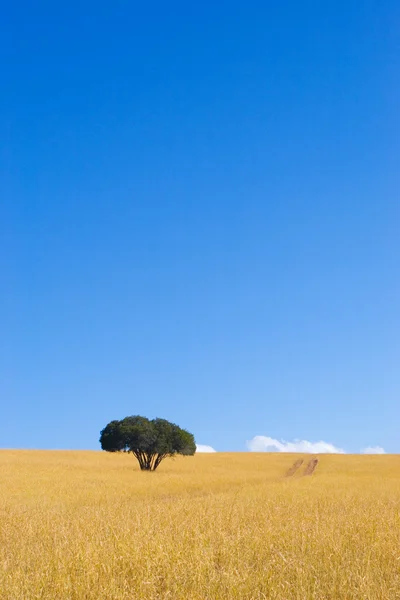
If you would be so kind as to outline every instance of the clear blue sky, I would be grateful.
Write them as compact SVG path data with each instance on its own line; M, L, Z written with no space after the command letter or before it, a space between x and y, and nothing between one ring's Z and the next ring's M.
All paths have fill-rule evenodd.
M324 440L352 452L377 443L390 452L400 452L400 258L398 28L400 13L396 0L361 0L258 2L45 2L4 4L1 18L0 147L1 338L0 345L1 447L98 448L99 431L109 420L135 414L168 418L194 432L197 441L220 450L246 450L246 441L258 435L282 439Z

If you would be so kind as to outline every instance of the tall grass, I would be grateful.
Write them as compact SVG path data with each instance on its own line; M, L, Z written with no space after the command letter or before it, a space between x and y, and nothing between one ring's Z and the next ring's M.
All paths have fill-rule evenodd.
M298 456L283 454L217 454L165 460L156 473L141 473L133 456L90 452L0 451L0 600L149 600L158 599L181 600L309 600L400 600L400 458L392 456L321 456L317 469L311 477L302 476L305 464L291 477L283 477Z

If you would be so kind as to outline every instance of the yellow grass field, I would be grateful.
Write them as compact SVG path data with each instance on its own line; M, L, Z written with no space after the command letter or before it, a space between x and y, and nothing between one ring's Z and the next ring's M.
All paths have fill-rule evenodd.
M221 600L310 600L400 600L400 456L321 456L313 476L303 476L304 467L311 457L286 454L208 454L165 460L156 473L141 473L132 455L116 455L98 452L36 451L0 451L0 600ZM302 457L306 461L293 476L284 477L293 463Z

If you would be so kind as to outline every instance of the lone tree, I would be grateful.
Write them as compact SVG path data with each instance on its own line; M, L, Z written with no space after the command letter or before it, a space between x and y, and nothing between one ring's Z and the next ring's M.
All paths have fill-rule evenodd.
M119 421L114 419L101 431L100 442L102 449L109 452L132 452L137 459L141 470L155 471L164 458L178 454L185 455L194 455L196 448L194 437L191 433L166 420L158 418L151 420L141 416L129 416Z

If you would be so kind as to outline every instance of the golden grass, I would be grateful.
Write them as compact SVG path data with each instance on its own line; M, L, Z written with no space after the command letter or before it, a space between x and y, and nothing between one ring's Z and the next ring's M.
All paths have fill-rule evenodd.
M293 477L285 478L285 473L299 456L284 454L210 454L164 461L156 473L141 473L132 455L114 455L100 452L0 451L0 600L7 600L230 600L317 600L400 600L400 456L322 456L314 476L303 477L304 464Z

